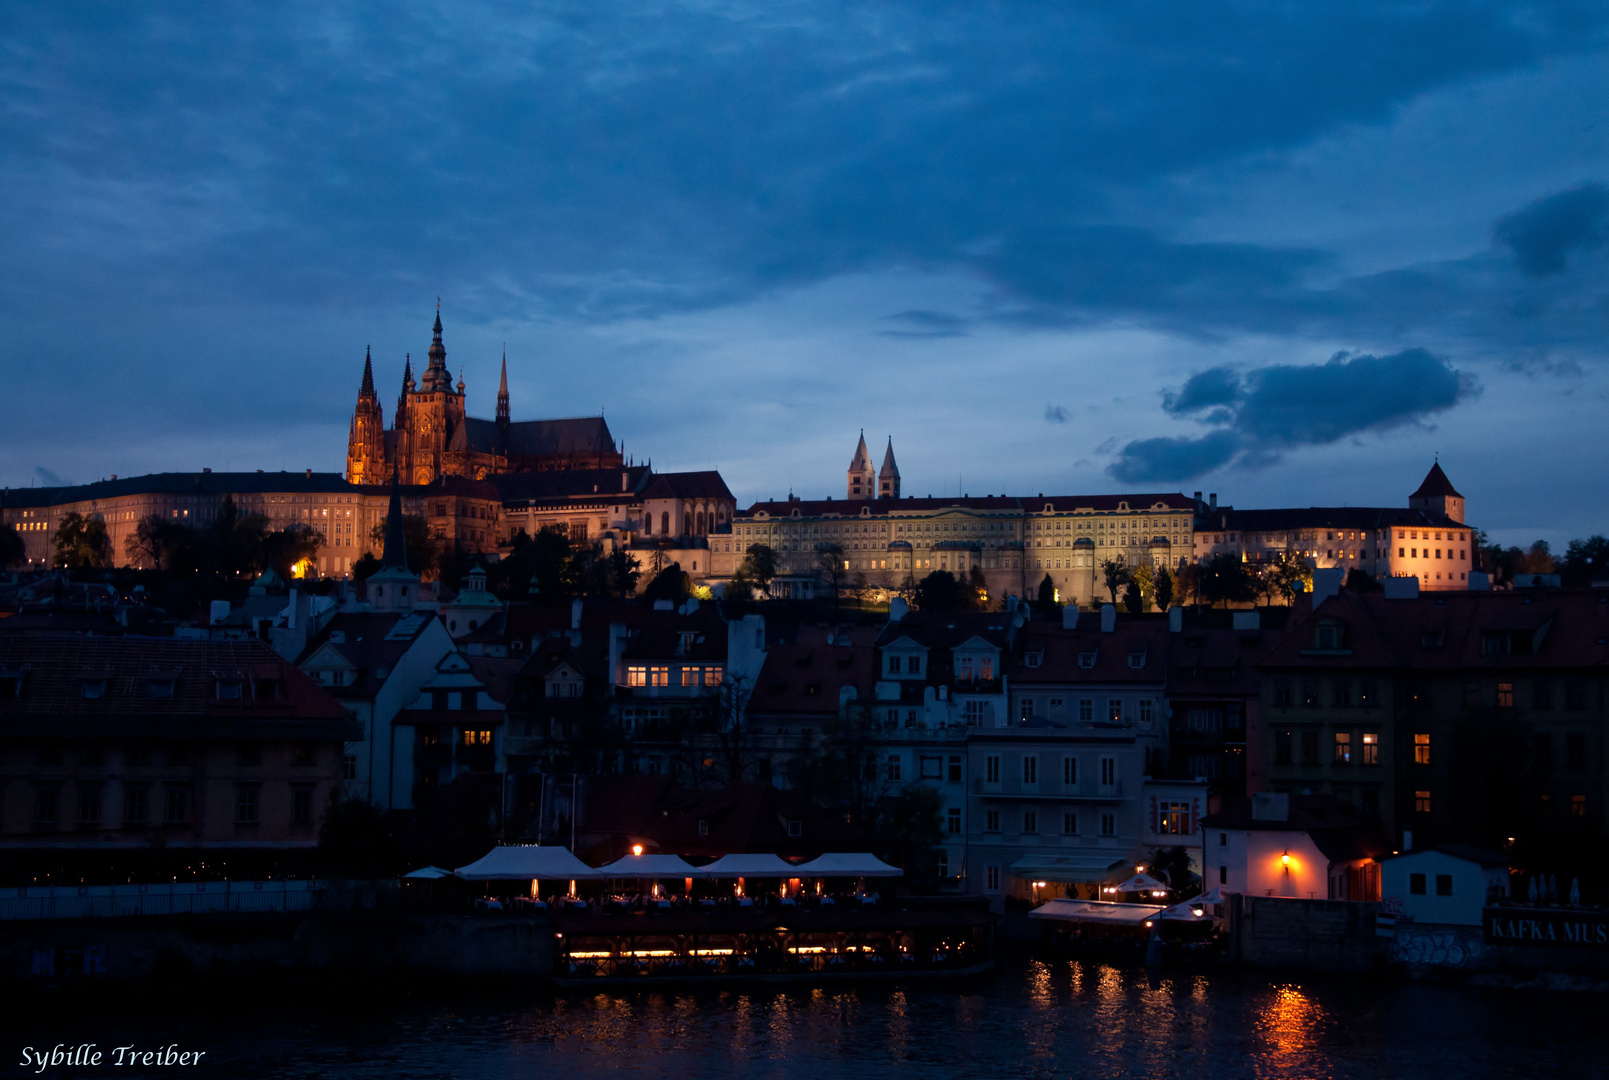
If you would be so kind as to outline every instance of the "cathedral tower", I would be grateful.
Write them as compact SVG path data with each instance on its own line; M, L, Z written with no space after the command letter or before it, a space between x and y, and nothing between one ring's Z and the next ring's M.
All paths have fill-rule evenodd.
M366 348L365 363L358 401L350 427L347 467L347 480L354 484L371 484L383 482L385 471L384 430L382 409L374 386L371 355Z
M500 383L497 399L495 422L501 428L506 429L510 422L510 404L507 379L506 348L502 360Z
M407 416L399 422L399 461L403 468L403 479L414 484L428 484L449 471L446 458L455 435L465 422L464 387L462 379L455 390L447 365L438 301L427 365L416 390L411 387L405 392ZM408 447L405 457L400 450L400 444L405 441Z
M896 464L890 436L881 468L878 477L878 498L900 499L900 475Z
M876 487L876 476L864 438L863 430L847 475L847 497L851 499L867 499L875 497Z

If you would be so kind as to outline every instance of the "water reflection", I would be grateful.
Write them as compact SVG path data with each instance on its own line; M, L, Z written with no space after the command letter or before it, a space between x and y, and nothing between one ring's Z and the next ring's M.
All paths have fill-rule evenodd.
M962 982L679 989L595 994L454 996L423 1005L405 998L310 1001L240 1012L221 1000L181 1011L152 1001L145 1012L28 1021L0 1018L16 1045L163 1039L207 1049L219 1076L357 1080L452 1076L463 1080L583 1078L633 1071L646 1076L796 1080L1013 1077L1187 1078L1298 1077L1460 1076L1476 1079L1557 1073L1575 1075L1601 1055L1600 1001L1586 995L1553 997L1430 986L1386 986L1342 980L1271 980L1253 973L1147 972L1075 962L1008 959L996 975Z

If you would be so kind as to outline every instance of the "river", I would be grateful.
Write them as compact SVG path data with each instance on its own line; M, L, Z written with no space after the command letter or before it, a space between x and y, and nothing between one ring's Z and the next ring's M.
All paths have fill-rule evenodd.
M119 1044L207 1051L200 1068L48 1068L50 1077L227 1076L233 1078L569 1078L631 1073L646 1077L775 1078L921 1077L1262 1078L1484 1078L1592 1075L1604 1066L1603 999L1587 994L1486 989L1240 972L1164 972L1007 955L996 972L964 982L647 990L605 993L428 995L397 992L231 999L225 994L171 1008L149 994L133 994L125 1007L61 1010L39 1005L0 1024L12 1042L6 1075L19 1075L22 1047L94 1042L103 1053Z

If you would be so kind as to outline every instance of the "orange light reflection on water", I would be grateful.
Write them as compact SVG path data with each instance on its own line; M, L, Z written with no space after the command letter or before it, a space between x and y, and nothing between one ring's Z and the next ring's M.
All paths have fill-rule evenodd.
M1317 1030L1324 1020L1324 1011L1297 986L1285 985L1276 988L1273 996L1262 1009L1254 1029L1258 1047L1256 1055L1259 1066L1259 1075L1290 1075L1290 1067L1317 1047Z

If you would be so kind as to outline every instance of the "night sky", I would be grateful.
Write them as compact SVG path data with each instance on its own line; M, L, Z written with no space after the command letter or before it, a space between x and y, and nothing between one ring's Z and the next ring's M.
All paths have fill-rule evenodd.
M0 485L25 486L174 469L340 469L367 346L389 425L406 351L422 362L439 294L450 367L465 372L472 414L491 417L505 342L516 419L604 413L628 453L664 469L720 468L738 498L838 495L861 427L877 461L891 433L909 494L1205 490L1236 506L1403 504L1437 453L1478 525L1506 544L1606 532L1606 354L1609 350L1609 13L1602 5L1070 3L592 3L439 5L9 4L0 9L0 306L5 340Z

